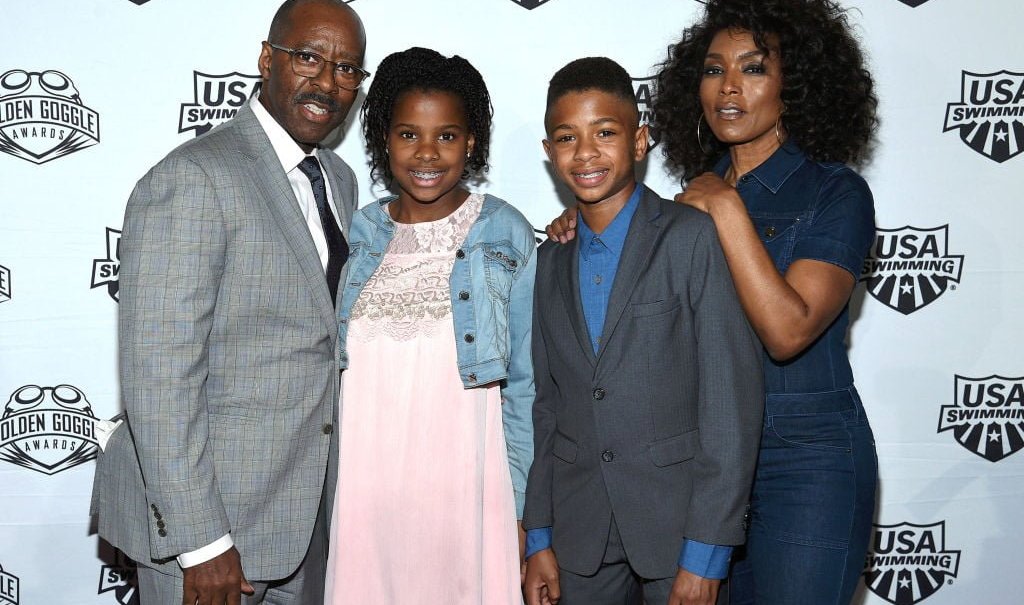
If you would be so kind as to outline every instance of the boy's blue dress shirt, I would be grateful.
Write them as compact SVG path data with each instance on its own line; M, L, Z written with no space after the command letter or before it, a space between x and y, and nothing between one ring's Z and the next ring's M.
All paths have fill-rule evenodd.
M580 296L589 335L595 353L599 352L608 304L617 269L631 221L639 204L642 188L637 186L625 205L601 234L595 234L580 216L577 222L579 242L579 272ZM693 540L684 539L678 562L679 566L694 574L705 578L720 579L727 575L732 547L707 544ZM526 557L550 547L552 540L552 527L527 530Z

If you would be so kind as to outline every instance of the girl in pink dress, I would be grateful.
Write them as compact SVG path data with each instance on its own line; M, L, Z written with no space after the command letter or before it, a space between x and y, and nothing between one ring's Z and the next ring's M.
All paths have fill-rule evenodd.
M397 187L399 193L364 207L354 217L349 239L351 251L339 307L340 358L343 374L338 488L334 508L326 596L327 604L520 604L522 498L533 451L531 411L534 391L530 345L535 267L534 230L518 211L497 197L467 192L461 180L486 167L491 116L490 99L480 74L460 56L446 58L431 50L415 48L388 56L380 65L361 112L374 177Z

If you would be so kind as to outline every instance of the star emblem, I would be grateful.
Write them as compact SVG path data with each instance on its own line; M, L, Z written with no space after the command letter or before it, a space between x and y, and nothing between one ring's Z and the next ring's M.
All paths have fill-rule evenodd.
M900 289L903 294L911 294L914 289L913 284L909 282L901 284Z
M1005 129L1000 129L995 132L995 139L998 141L1003 142L1007 140L1008 133Z
M903 578L898 581L899 587L905 589L909 589L911 584L910 580L907 578Z
M1000 431L994 428L990 430L988 437L989 441L994 442L999 442L1001 437Z

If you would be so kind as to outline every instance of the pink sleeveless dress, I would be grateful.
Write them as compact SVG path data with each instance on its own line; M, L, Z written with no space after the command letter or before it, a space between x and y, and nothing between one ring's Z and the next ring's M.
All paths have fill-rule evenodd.
M350 365L343 375L339 470L327 575L327 605L367 604L484 605L521 604L515 507L503 432L498 385L464 390L458 370L449 283L455 254L479 214L484 198L472 194L454 213L442 220L411 225L395 223L396 232L377 270L367 282L352 312L347 341Z

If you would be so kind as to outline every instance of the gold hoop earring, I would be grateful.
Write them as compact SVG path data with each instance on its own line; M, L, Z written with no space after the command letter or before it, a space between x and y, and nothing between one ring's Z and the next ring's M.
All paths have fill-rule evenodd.
M784 113L786 109L783 109L777 118L775 125L775 131L776 137L780 147L784 144L783 138L781 136L780 131L780 127L781 117Z
M697 129L696 127L698 144L700 148L705 155L709 155L709 151L705 147L701 135L701 123L703 120L703 112L698 115Z

